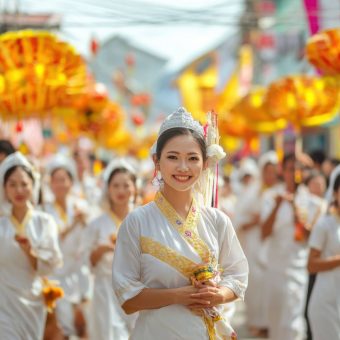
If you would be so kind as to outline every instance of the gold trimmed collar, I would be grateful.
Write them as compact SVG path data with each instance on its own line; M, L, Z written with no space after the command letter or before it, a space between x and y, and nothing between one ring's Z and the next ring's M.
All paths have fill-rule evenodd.
M170 223L179 233L181 236L197 253L200 256L203 263L210 263L212 260L212 256L209 248L205 242L200 238L198 231L197 226L199 219L199 211L197 207L196 201L193 199L188 215L185 221L180 217L176 211L166 199L161 192L157 192L155 199L155 203L165 217Z
M121 225L122 221L110 208L108 211L108 213L110 217L113 221L117 229L119 229L120 225Z
M29 208L26 213L22 222L19 222L16 218L15 216L11 215L10 219L14 226L17 234L21 236L25 236L26 235L26 231L25 229L26 225L31 218L32 214L32 209Z

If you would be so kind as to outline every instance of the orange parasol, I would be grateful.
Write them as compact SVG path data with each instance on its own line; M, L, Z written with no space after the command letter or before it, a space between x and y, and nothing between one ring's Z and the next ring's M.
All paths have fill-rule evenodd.
M4 120L21 119L29 117L41 117L54 107L64 105L83 92L86 82L86 66L80 55L68 44L61 41L54 35L47 31L26 31L8 32L0 36L0 115Z
M340 75L340 28L334 28L332 29L324 30L312 36L308 41L306 47L306 55L308 60L312 64L324 74L327 75Z

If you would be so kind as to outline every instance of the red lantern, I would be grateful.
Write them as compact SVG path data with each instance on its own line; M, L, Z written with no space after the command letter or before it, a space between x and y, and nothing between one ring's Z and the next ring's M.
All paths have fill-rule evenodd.
M21 133L23 130L23 123L20 121L19 123L18 121L15 127L15 131L18 133Z
M140 126L144 124L144 117L140 116L142 115L134 114L132 117L132 121L135 126Z
M99 43L97 39L93 37L91 40L90 45L90 49L93 56L95 56L97 53L99 49Z

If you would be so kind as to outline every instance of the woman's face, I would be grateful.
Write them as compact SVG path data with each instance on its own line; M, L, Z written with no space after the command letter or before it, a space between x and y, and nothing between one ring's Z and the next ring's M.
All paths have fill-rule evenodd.
M17 167L9 177L6 182L4 186L5 193L6 197L11 204L15 207L25 207L30 199L32 195L33 187L33 182L31 178L26 171L19 167Z
M288 160L285 164L282 170L282 174L284 181L286 184L287 185L293 185L295 182L295 161L293 160Z
M162 151L158 166L158 170L160 170L164 183L164 189L167 186L177 191L189 191L199 178L204 167L204 163L202 153L199 145L195 138L190 135L179 135L169 140L165 145Z
M324 177L322 176L316 176L310 180L308 184L308 188L311 193L317 196L322 197L324 196L326 189L326 182Z
M67 195L70 191L72 187L72 180L69 175L65 169L56 169L51 176L51 181L50 183L51 189L56 198L63 198L67 196Z
M264 167L263 169L262 176L263 181L266 186L274 186L272 185L276 184L278 176L277 169L277 165L269 163L267 163Z
M122 172L117 172L111 179L108 188L108 193L110 202L114 205L120 205L127 206L131 200L134 200L136 192L136 188L130 174Z

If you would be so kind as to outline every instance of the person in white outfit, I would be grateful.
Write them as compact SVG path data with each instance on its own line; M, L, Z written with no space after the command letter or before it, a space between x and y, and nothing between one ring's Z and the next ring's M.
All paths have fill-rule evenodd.
M205 308L220 309L224 304L243 297L247 284L248 268L247 261L238 240L230 219L222 212L216 208L201 206L194 196L194 187L202 177L207 166L207 154L218 159L225 154L216 143L207 148L203 128L185 109L180 108L165 119L161 127L157 141L152 151L156 169L161 176L161 188L152 202L137 208L126 217L119 230L113 265L113 286L118 299L126 313L131 314L139 311L139 316L131 336L131 340L177 340L186 340L231 339L233 335L226 337L219 337L219 330L215 327L219 321L203 312ZM213 286L197 287L191 279L199 268L201 274L211 274L220 270L220 281Z
M310 249L308 268L311 273L317 273L315 284L311 296L308 309L308 314L312 332L312 336L314 340L323 340L327 339L340 340L340 296L339 292L340 282L340 165L333 172L334 184L332 180L329 187L333 190L334 200L330 212L320 219L312 232L309 243Z
M30 163L21 153L17 152L7 157L0 165L0 197L9 205L8 213L0 218L0 340L42 340L47 313L43 295L43 277L51 274L56 267L62 263L62 257L58 243L58 236L57 225L49 215L35 209L30 201L34 192L33 188L38 185L38 179Z
M56 312L57 319L65 336L69 336L76 335L80 336L86 334L86 321L83 302L89 300L91 296L91 288L92 282L87 263L81 256L82 252L82 243L85 233L85 229L88 219L89 204L86 201L71 194L76 174L75 167L72 160L62 155L58 154L47 164L47 171L49 175L49 182L51 191L53 195L51 201L43 203L43 210L51 215L58 225L59 238L61 249L64 259L64 265L55 272L54 279L59 281L64 290L64 298L58 301ZM48 327L52 325L50 321ZM52 333L56 333L53 329Z
M132 327L134 317L126 315L122 309L112 289L112 264L114 255L114 251L118 230L123 220L127 215L133 209L136 197L136 171L130 163L124 159L114 159L106 168L103 175L104 187L103 203L107 205L103 214L91 222L87 228L87 235L84 248L88 254L91 270L94 275L94 292L89 308L89 336L90 340L123 340L128 339L129 331Z
M255 178L253 182L246 189L243 194L243 198L238 201L241 208L238 214L235 218L235 222L240 240L248 260L249 266L249 280L247 292L245 298L247 317L247 322L250 332L255 336L266 336L268 327L267 314L267 298L266 291L263 287L265 283L264 277L267 266L267 240L262 240L260 218L262 200L263 196L267 190L274 187L278 182L278 158L275 151L269 151L261 156L259 160L259 164L260 179Z
M304 187L296 184L296 159L292 153L284 157L282 165L284 184L266 192L264 196L261 215L262 225L262 237L268 240L268 265L265 277L266 284L263 288L267 290L268 298L268 319L270 340L300 340L305 338L305 323L303 315L307 286L307 241L309 233L308 224L308 214L315 214L315 211L308 211L308 192Z

